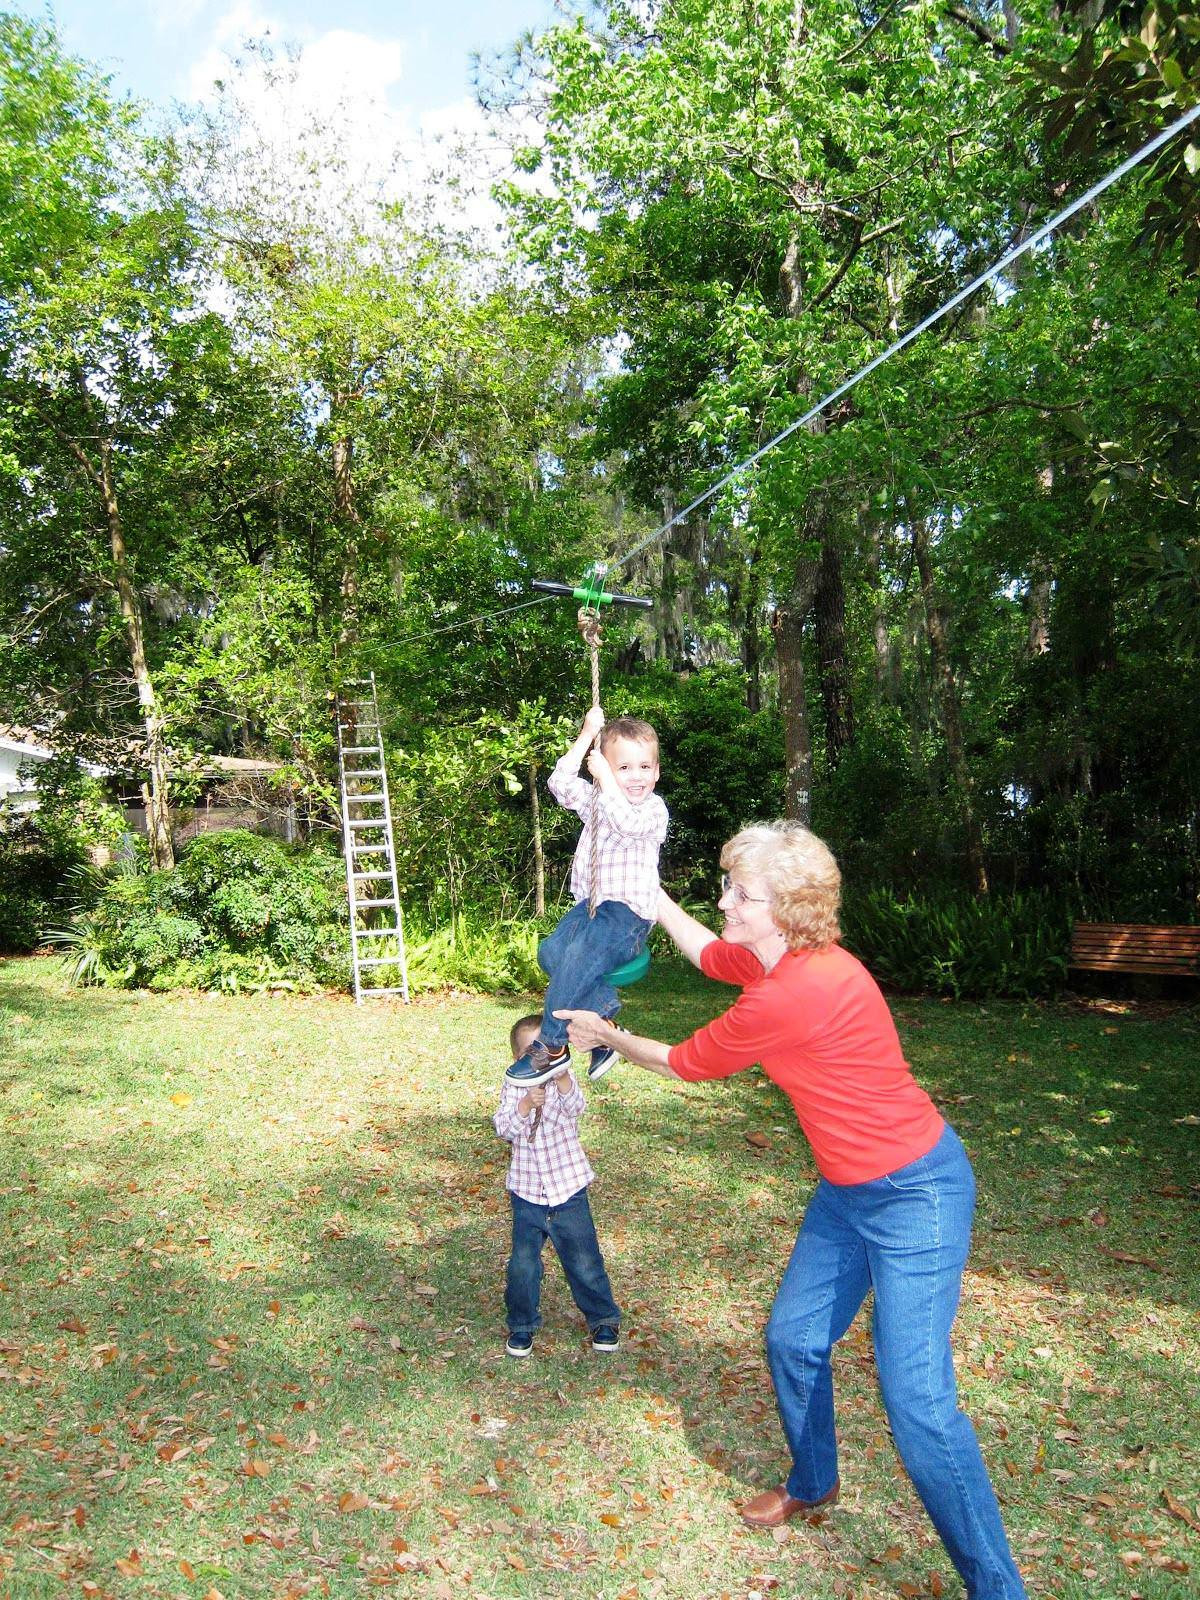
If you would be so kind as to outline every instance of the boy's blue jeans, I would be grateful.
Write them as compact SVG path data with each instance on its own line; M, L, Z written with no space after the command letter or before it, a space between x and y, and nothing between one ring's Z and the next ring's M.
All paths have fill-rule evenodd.
M593 1223L586 1186L554 1208L531 1203L509 1191L512 1208L512 1250L507 1269L505 1301L509 1333L533 1334L541 1327L540 1296L543 1273L542 1253L548 1238L560 1260L574 1300L592 1332L603 1326L617 1327L620 1320Z
M616 989L603 981L605 975L633 958L643 947L652 925L622 902L609 899L598 904L594 918L589 917L588 901L578 901L540 945L537 959L549 978L539 1038L553 1052L567 1042L568 1023L553 1016L555 1009L587 1009L610 1018L620 1006Z
M969 1246L976 1185L969 1160L957 1134L948 1126L929 1154L875 1181L840 1186L821 1180L808 1207L766 1329L767 1352L783 1426L793 1458L786 1491L797 1499L816 1500L829 1491L838 1477L830 1348L846 1331L871 1287L875 1291L873 1333L877 1370L888 1418L902 1461L972 1600L1017 1600L1026 1593L1010 1552L999 1510L971 1422L958 1407L950 1338Z

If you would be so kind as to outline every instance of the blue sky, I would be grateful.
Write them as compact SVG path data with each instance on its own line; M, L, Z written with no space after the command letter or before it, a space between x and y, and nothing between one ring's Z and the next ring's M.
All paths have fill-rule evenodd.
M66 49L102 67L117 88L158 104L197 98L220 67L221 57L244 37L269 31L274 41L294 40L319 57L326 51L352 79L357 71L385 93L393 111L411 123L460 103L470 97L469 59L472 50L504 48L525 28L542 26L554 16L554 0L338 0L175 0L11 0L8 7L44 22L51 12Z

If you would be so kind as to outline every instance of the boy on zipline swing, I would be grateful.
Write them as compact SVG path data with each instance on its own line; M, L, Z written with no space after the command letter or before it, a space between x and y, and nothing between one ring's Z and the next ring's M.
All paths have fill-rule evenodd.
M509 1081L531 1087L547 1081L568 1068L567 1024L554 1016L556 1010L587 1009L612 1018L620 1002L608 976L641 952L657 913L659 889L658 856L668 827L668 808L654 790L659 777L658 738L652 726L638 719L623 716L607 724L599 704L592 705L573 744L554 767L548 789L560 804L580 814L584 824L572 864L571 889L575 904L538 948L538 961L549 977L539 1035L504 1074ZM592 1049L588 1075L593 1081L607 1071L617 1057L613 1049ZM578 773L585 756L593 781L587 783Z

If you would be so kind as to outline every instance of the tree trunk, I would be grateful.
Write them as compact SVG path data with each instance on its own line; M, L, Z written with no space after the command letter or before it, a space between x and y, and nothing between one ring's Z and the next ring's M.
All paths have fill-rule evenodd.
M617 678L622 678L634 673L642 661L642 640L636 633L619 647L613 659L613 671Z
M792 589L785 603L776 611L773 619L785 757L785 816L809 826L811 821L812 749L806 697L803 657L803 628L811 607L818 576L818 562L815 556L804 555L796 564Z
M1074 683L1076 715L1080 732L1077 750L1078 791L1094 798L1121 788L1122 751L1114 747L1107 729L1096 721L1088 708L1099 678L1112 672L1118 660L1116 637L1116 583L1106 563L1100 558L1081 567L1073 565L1061 573L1058 589L1056 648L1066 656Z
M826 756L829 772L835 771L842 755L854 742L853 698L846 650L845 601L841 555L827 525L821 545L821 555L813 608L826 736Z
M912 672L910 691L900 696L906 715L910 762L913 773L921 782L928 798L936 803L939 796L938 778L933 766L927 758L927 737L929 728L937 723L936 709L929 703L929 687L923 675ZM896 680L903 688L905 679L904 662L917 662L924 655L926 634L923 603L919 594L908 604Z
M342 571L340 585L342 612L338 643L343 648L352 645L356 629L358 589L358 534L360 521L355 500L353 475L354 437L344 423L343 415L349 395L336 392L331 399L332 457L335 520L342 540Z
M1044 560L1038 558L1034 563L1028 594L1029 627L1028 632L1028 654L1034 657L1047 654L1050 649L1050 606L1052 587L1050 572ZM1041 493L1047 497L1052 493L1054 485L1054 467L1048 464L1038 472L1038 482Z
M798 320L803 308L804 281L803 274L803 259L798 235L794 231L789 238L779 273L779 286L781 307L784 317L789 320Z
M760 588L757 571L757 552L756 548L743 565L735 556L727 565L726 591L728 598L731 624L739 639L739 651L745 673L745 693L748 713L757 713L762 708L762 683L761 679L763 648L760 626Z
M804 623L811 609L819 575L820 529L824 523L825 505L817 495L807 509L800 534L802 554L796 560L791 591L773 619L785 750L785 815L808 826L811 822L812 753L802 654ZM791 232L779 271L779 295L782 314L790 321L800 317L804 301L803 255L797 231ZM801 377L794 386L797 394L804 395L811 386ZM823 418L809 424L810 433L824 432ZM793 19L797 33L802 25L802 10L798 8Z
M691 529L677 524L670 537L660 543L660 575L656 587L654 612L655 638L655 659L663 661L674 671L686 671L691 664L688 653L686 624L689 614L686 594L681 591L677 563L677 549ZM675 498L670 490L663 490L661 499L663 523L669 522L676 512ZM671 547L672 538L677 548Z
M1029 619L1027 647L1029 655L1034 657L1047 654L1050 649L1050 607L1052 584L1048 571L1040 561L1035 568L1031 578L1028 597Z
M891 645L881 577L882 559L882 536L880 520L871 518L865 505L858 510L859 522L867 554L867 560L872 582L872 629L874 674L876 687L882 698L894 703L899 699L899 684L896 657Z
M912 543L919 574L934 673L942 704L943 723L951 769L956 785L966 833L968 862L974 890L978 895L987 895L989 888L980 828L973 804L973 784L965 755L958 695L951 667L944 619L936 598L929 549L928 526L923 518L914 518L912 524Z
M748 714L756 714L762 710L762 658L763 652L757 605L753 605L747 616L743 632L741 652L746 676L745 692Z
M78 442L70 441L71 451L99 492L110 537L115 586L124 625L143 724L147 781L141 786L145 807L150 860L154 869L168 869L174 866L169 799L169 774L164 723L158 704L146 656L144 618L131 571L121 512L112 472L111 441L101 437L99 470Z
M544 851L538 783L538 768L536 763L530 762L528 769L528 784L530 800L534 861L535 913L539 917L545 914L545 870Z
M742 610L740 633L740 650L746 677L746 699L748 712L754 714L762 710L762 674L763 644L760 627L760 599L756 574L752 572L747 587L747 594Z

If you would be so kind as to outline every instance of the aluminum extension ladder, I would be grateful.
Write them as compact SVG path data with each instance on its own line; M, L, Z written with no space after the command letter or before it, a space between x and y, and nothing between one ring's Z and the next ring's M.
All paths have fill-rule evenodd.
M337 734L343 840L348 892L352 967L356 1004L368 996L399 994L409 1001L407 964L384 753L374 675L367 678L347 680L336 700ZM399 982L374 983L369 980L399 976ZM379 940L392 940L395 951L374 942ZM366 925L381 919L383 926Z

